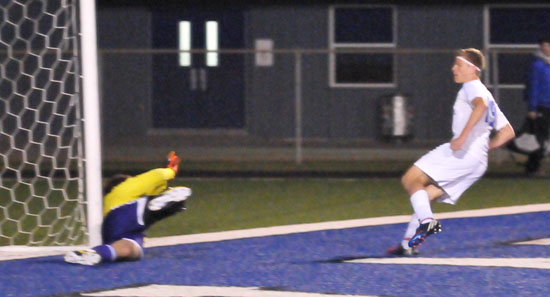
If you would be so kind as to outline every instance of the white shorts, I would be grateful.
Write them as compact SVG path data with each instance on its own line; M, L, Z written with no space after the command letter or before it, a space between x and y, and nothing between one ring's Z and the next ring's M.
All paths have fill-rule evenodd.
M451 204L455 204L463 193L484 174L487 168L487 162L483 162L464 151L453 151L450 147L450 143L444 143L423 156L417 161L413 163L427 175L445 192L437 201Z

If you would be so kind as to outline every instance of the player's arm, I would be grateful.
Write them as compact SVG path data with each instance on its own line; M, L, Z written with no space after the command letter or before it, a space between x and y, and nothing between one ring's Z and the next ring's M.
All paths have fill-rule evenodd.
M156 195L163 191L167 186L167 182L175 177L176 172L170 168L157 168L144 173L137 176L135 178L134 186L137 186L136 191L141 193L141 195Z
M489 149L495 149L503 145L515 137L515 132L513 128L510 124L508 124L505 126L496 133L491 139L489 143Z
M125 182L114 189L117 193L127 197L134 197L130 200L136 199L140 196L145 195L157 195L165 189L168 181L174 179L177 173L181 159L174 152L170 152L167 158L167 168L159 168L151 170L128 179Z
M167 164L166 168L162 168L154 169L150 171L135 177L147 188L142 192L147 195L157 195L166 189L168 181L174 179L179 170L179 165L181 161L180 157L172 150L167 157Z
M136 200L139 196L146 195L155 195L159 193L167 186L167 182L175 177L175 172L169 168L157 168L127 179L124 183L116 187L112 192L115 194L128 197L134 197Z
M476 97L472 102L474 106L471 114L463 130L459 136L451 141L451 149L455 150L459 150L465 142L469 134L473 128L482 118L484 116L487 109L487 103L480 97Z
M105 216L112 209L118 206L137 199L142 196L147 195L151 196L159 194L167 188L167 182L175 177L178 171L181 159L174 152L170 152L167 158L168 163L166 168L157 168L127 179L122 183L117 186L109 193L107 193L104 199L103 212Z

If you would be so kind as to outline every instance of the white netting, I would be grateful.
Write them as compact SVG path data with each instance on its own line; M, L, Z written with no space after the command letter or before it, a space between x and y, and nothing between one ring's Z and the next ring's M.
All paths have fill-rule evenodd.
M82 243L85 238L83 203L81 108L79 89L80 80L78 54L77 2L68 0L0 0L0 195L0 245L68 245Z

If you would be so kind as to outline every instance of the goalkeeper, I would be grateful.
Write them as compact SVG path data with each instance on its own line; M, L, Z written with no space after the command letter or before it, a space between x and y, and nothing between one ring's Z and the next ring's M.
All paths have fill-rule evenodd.
M103 214L104 218L102 229L103 244L89 249L72 251L67 253L64 258L65 262L87 265L94 265L101 262L128 261L140 260L143 256L143 242L146 229L156 222L181 211L185 210L185 201L191 194L191 189L184 187L177 187L171 188L167 187L167 182L175 177L178 171L180 158L172 151L168 157L168 164L167 168L154 169L134 177L118 174L111 178L104 188Z

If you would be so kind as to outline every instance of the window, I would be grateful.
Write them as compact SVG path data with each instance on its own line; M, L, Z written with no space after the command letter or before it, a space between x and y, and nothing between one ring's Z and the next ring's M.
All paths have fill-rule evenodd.
M205 34L202 32L193 32L192 23L189 21L179 21L178 26L178 41L180 53L179 54L179 65L183 67L188 67L192 66L192 55L190 51L192 48L193 43L192 36L193 34ZM206 37L205 46L207 51L206 54L206 65L209 67L216 67L219 63L218 53L219 47L219 30L217 21L207 21L205 24L205 32ZM202 38L198 39L202 41Z
M337 7L333 10L334 16L334 21L335 43L342 44L348 43L353 44L393 44L392 12L392 8L375 8L353 7Z
M532 59L532 54L537 47L538 39L550 33L550 6L546 5L510 5L508 6L490 6L486 7L486 37L487 49L489 53L494 52L488 57L491 64L488 70L488 76L491 84L497 83L499 87L510 88L523 88L527 71ZM498 73L495 73L495 69L498 69Z
M498 83L501 85L505 85L509 86L520 85L524 84L526 78L526 74L529 66L532 60L532 54L518 54L500 53L497 55L498 71Z
M363 54L344 53L336 55L336 78L336 82L342 82L360 84L365 82L374 83L386 83L392 81L392 65L393 59L392 55L384 54ZM370 69L376 69L376 71L366 71Z
M513 6L509 7L491 7L489 11L490 25L490 43L494 45L523 45L536 44L538 39L543 36L549 34L550 28L550 7L532 7Z
M191 66L191 53L187 51L191 50L191 22L187 21L180 21L178 29L179 37L179 50L181 51L179 54L179 62L180 66L186 67Z
M206 47L207 51L206 62L207 66L212 67L218 66L218 53L216 52L218 49L218 22L214 21L207 21L206 24Z
M395 48L395 35L396 25L394 8L389 6L332 6L329 12L330 49L332 50L329 63L330 83L331 87L395 87L395 78L394 71L395 59L394 54L388 53L387 48Z

